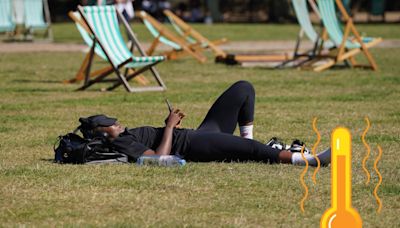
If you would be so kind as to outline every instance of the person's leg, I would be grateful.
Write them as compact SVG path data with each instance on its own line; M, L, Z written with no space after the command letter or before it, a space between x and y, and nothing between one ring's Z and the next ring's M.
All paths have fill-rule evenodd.
M241 133L246 134L252 138L252 126L254 118L254 114L255 92L253 86L249 82L243 81L238 81L230 87L217 99L208 112L205 118L198 128L201 131L222 132L224 133L233 134L237 124L238 123L241 128Z
M185 153L184 158L190 161L204 162L217 161L258 161L274 163L282 162L287 163L291 163L291 156L285 153L281 154L281 150L269 147L257 141L243 138L231 135L232 134L201 131L196 131L189 134L189 140L190 144L187 152Z
M195 131L189 134L189 139L190 145L183 157L189 161L203 162L218 161L258 161L274 163L287 163L297 165L306 165L300 153L293 153L287 150L282 150L270 147L254 140L250 140L224 133L220 133L200 131ZM331 151L329 147L328 149L316 155L318 156L321 166L325 166L329 164L331 160ZM312 154L304 154L304 156L310 166L317 166L317 161Z

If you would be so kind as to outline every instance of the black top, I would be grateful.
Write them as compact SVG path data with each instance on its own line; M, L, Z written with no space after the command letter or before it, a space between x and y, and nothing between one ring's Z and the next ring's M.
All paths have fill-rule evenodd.
M121 153L128 155L129 159L135 161L139 157L147 150L151 149L155 151L161 142L163 136L164 128L157 128L146 126L142 127L130 129L126 128L124 132L111 142L114 149ZM188 136L189 129L174 129L173 132L171 155L182 155L186 152L189 143Z

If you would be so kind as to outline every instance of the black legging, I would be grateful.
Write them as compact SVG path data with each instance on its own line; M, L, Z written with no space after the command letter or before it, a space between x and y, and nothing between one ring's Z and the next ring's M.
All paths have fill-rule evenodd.
M243 81L239 81L234 84L221 95L211 107L203 121L197 129L189 133L189 148L184 157L188 160L201 162L218 161L249 161L278 162L278 157L280 150L269 147L257 141L243 138L232 135L238 122L240 126L253 121L254 117L254 110L255 94L253 86L249 82Z

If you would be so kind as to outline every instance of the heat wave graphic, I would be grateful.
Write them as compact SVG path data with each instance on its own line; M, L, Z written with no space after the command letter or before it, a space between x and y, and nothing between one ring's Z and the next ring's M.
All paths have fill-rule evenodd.
M366 148L366 152L362 161L362 168L365 174L366 178L365 184L368 185L370 182L370 177L371 175L367 168L367 161L371 155L371 149L365 138L368 131L371 125L368 117L365 117L366 127L361 136L361 139L365 148ZM382 206L382 202L378 195L378 191L379 187L382 183L382 177L377 166L382 156L382 148L377 144L378 154L374 161L374 170L377 175L379 180L375 187L373 191L373 196L375 197L377 205L377 213L380 213ZM306 158L304 154L304 147L302 147L301 154L302 158L305 162L305 166L303 170L300 175L300 182L303 188L304 192L303 196L300 201L300 208L303 213L305 212L304 204L307 199L309 195L308 187L305 181L305 177L309 169L309 163ZM317 117L314 117L312 123L312 127L317 137L316 141L312 147L312 154L317 162L317 166L314 170L312 177L312 181L315 186L317 183L316 177L321 165L320 161L317 156L317 148L320 142L321 138L320 134L317 128ZM332 197L334 192L338 190L333 188L337 186L337 181L335 186L331 185L331 191ZM336 145L333 138L331 138L331 146ZM332 162L333 160L337 161L332 152L331 158ZM338 169L332 169L331 175L333 175L332 171L333 172L338 172ZM351 147L351 140L350 138L349 146ZM350 158L350 165L351 163L351 155ZM335 174L337 177L337 173ZM351 179L351 175L349 178ZM331 203L334 204L334 202Z

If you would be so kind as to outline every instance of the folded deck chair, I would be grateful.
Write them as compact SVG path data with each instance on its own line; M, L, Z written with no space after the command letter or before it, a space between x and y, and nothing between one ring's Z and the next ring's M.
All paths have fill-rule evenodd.
M171 11L169 10L163 10L164 14L166 15L173 27L177 32L177 33L185 39L190 43L195 45L199 45L202 48L209 48L214 52L215 56L221 56L225 57L226 53L220 48L216 45L222 44L227 42L227 38L223 38L219 40L211 41L209 40L200 33L177 16Z
M157 46L162 43L172 48L172 50L162 53L167 56L167 58L172 60L187 55L194 57L198 61L202 63L206 62L206 57L202 54L200 49L199 49L198 45L194 45L190 44L184 39L175 35L174 33L151 16L144 11L140 11L138 15L142 20L146 27L149 31L155 38L147 52L150 55L155 51Z
M78 6L78 10L81 20L76 19L79 23L78 29L86 43L91 47L90 51L86 56L78 72L76 80L84 73L84 85L77 90L84 90L96 83L105 82L115 82L112 86L108 87L107 90L112 90L123 85L128 92L157 91L165 91L166 87L154 66L166 59L164 56L147 56L143 50L127 22L121 14L116 10L114 6L85 6L87 7ZM159 86L132 87L128 81L141 74L149 69ZM95 54L99 56L110 64L110 66L91 72L91 67L93 62L93 58ZM127 30L131 44L130 48L127 47L122 37L118 22L118 18L122 21L124 28ZM136 46L141 56L136 56L132 54ZM115 79L105 79L113 73L118 77ZM121 68L125 68L125 72L121 73ZM129 73L128 69L133 69L133 73Z
M12 4L11 0L0 0L0 33L7 33L15 31L15 28L16 26L13 20L13 13Z
M368 49L376 45L383 40L379 38L361 37L354 24L352 19L348 14L345 8L340 0L318 0L318 6L324 26L330 38L337 48L337 53L325 63L314 68L314 71L322 71L331 67L337 63L349 60L349 61L353 67L367 67L377 71L378 67L374 59ZM359 53L363 53L366 57L370 65L359 65L354 57ZM344 19L345 24L343 32L336 14L335 6L335 2ZM354 35L354 39L351 39L350 34Z

